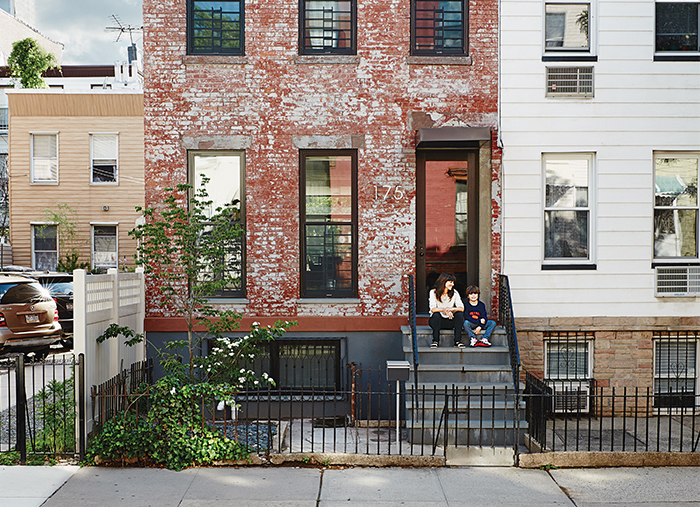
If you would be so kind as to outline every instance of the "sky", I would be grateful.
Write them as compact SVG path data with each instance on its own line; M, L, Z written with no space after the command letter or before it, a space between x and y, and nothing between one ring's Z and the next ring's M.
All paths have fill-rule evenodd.
M35 28L47 37L64 45L62 65L110 65L117 61L127 61L127 48L130 44L129 33L121 34L119 42L115 42L119 32L106 32L105 27L118 26L110 15L116 15L120 20L122 25L140 28L142 24L142 0L112 0L108 2L103 0L35 0ZM133 33L133 40L139 48L140 56L142 45L142 32Z

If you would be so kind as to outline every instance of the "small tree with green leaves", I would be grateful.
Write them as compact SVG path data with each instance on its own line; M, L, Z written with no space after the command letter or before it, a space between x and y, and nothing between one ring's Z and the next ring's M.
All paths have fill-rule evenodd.
M47 221L57 226L58 238L61 251L64 252L64 257L59 259L57 269L59 271L72 273L74 269L90 269L90 262L80 262L80 251L78 247L79 243L77 229L77 213L66 203L59 203L56 210L45 209L44 213Z
M47 87L42 75L47 69L60 69L55 56L41 47L35 39L31 38L25 38L25 39L14 42L12 51L8 59L8 65L11 77L20 82L23 88L45 88Z

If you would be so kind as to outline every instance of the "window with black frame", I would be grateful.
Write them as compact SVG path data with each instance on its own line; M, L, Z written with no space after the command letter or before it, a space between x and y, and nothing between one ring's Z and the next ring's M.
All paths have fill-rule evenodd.
M357 217L356 188L357 155L355 150L339 150L335 151L302 151L301 156L301 220L302 276L301 297L356 297L357 259L356 230Z
M700 405L700 401L697 397L697 360L698 334L693 332L671 332L667 333L659 333L654 336L654 408L674 409L685 408L693 409Z
M189 152L190 180L193 187L193 192L200 188L205 177L208 181L205 186L210 203L204 211L205 217L210 218L220 209L227 207L233 209L233 216L237 219L237 223L244 227L245 214L244 205L244 153L236 151L195 151ZM224 276L230 280L227 286L212 296L229 298L245 297L245 288L244 284L245 276L245 235L231 241L227 248L227 255L221 260L222 269L213 269L209 272L204 272L202 276L220 277Z
M468 56L467 37L468 19L468 4L466 0L412 0L412 31L411 35L412 43L411 51L413 55L438 56Z
M680 55L700 52L698 32L699 24L699 2L656 2L655 39L655 49L657 53L672 53L676 52Z
M244 55L244 0L218 0L214 1L188 0L188 54L209 54Z
M299 4L300 14L300 54L356 54L356 0L337 1L315 0L300 0Z

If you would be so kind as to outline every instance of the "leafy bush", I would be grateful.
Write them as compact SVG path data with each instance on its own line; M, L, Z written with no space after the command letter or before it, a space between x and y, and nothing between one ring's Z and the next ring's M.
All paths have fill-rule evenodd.
M63 453L73 453L75 449L75 429L76 405L74 397L74 379L72 374L71 377L63 381L51 380L35 397L35 408L44 425L36 436L34 444L34 452Z

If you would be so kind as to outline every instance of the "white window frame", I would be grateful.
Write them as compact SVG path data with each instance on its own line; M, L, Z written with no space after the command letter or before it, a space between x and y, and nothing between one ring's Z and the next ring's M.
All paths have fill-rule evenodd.
M30 180L31 184L40 185L58 185L59 181L59 132L30 132L30 157L31 169L30 167L31 176ZM35 160L53 160L52 158L46 157L35 157L34 150L34 146L35 136L55 136L56 156L55 160L56 170L56 179L37 179L35 173Z
M119 232L118 223L113 222L111 223L91 223L91 267L94 269L101 269L118 268L119 264ZM96 261L95 238L95 227L115 227L115 261L113 265L100 264L98 265Z
M594 58L597 53L597 4L596 0L544 0L542 6L542 53L543 57L552 57L563 60L579 57L584 57L589 56ZM588 4L588 34L589 38L588 43L588 48L559 48L547 47L546 35L547 5L552 5L555 4Z
M597 183L596 156L595 152L544 152L541 157L542 196L541 209L541 218L540 222L542 227L541 256L543 266L569 265L576 266L594 266L596 261L596 240L595 236L596 226L596 193ZM546 212L551 210L566 211L588 211L587 233L588 243L588 257L546 257L546 239L547 233L545 225ZM588 205L584 207L575 207L568 208L547 206L547 172L547 160L572 160L588 160Z
M700 370L700 349L699 351L700 341L699 337L683 337L673 338L665 337L655 337L653 341L653 384L652 388L654 397L662 392L657 392L656 379L667 379L671 377L662 377L657 370L657 357L658 351L657 347L660 342L689 343L694 342L695 346L694 382L695 396L695 404L693 408L687 407L655 407L656 412L663 412L689 410L696 412L700 411L700 403L698 402L700 391L700 381L698 373ZM685 378L689 378L687 375Z
M651 253L654 263L667 264L681 263L684 264L692 263L694 265L700 261L700 196L696 196L696 202L694 206L678 206L668 207L656 205L656 160L665 158L672 159L693 159L697 160L698 180L700 183L700 152L653 152L652 168L653 180L653 184L651 200L652 204ZM656 244L656 236L655 217L657 208L662 209L689 210L695 210L696 214L696 222L695 241L696 257L691 257L674 256L664 257L661 256L657 257L655 252Z
M548 337L543 340L544 348L544 376L546 381L578 381L589 380L593 378L593 338L575 337L570 338ZM550 355L550 344L564 344L569 343L578 345L581 344L586 347L585 353L587 356L587 370L584 377L571 376L571 375L555 377L548 377L548 367Z
M700 53L700 48L688 51L684 50L670 51L657 51L656 9L656 5L665 3L668 4L698 4L698 16L700 17L700 2L697 0L655 0L654 5L654 28L653 45L655 57L668 57L670 58L677 57L681 59L685 57L697 57ZM700 19L699 20L699 30L700 28Z
M56 227L56 268L53 270L57 269L58 263L60 259L60 246L58 224L50 222L30 222L31 232L31 264L32 268L37 270L40 269L37 265L36 260L36 252L48 252L48 250L41 250L37 251L35 248L35 234L38 228L48 226L52 226Z
M90 132L90 185L119 185L119 132ZM115 162L114 175L114 181L95 181L95 160L107 160L105 159L95 159L94 141L96 136L107 136L114 137L115 143L115 150L116 150L114 162Z

